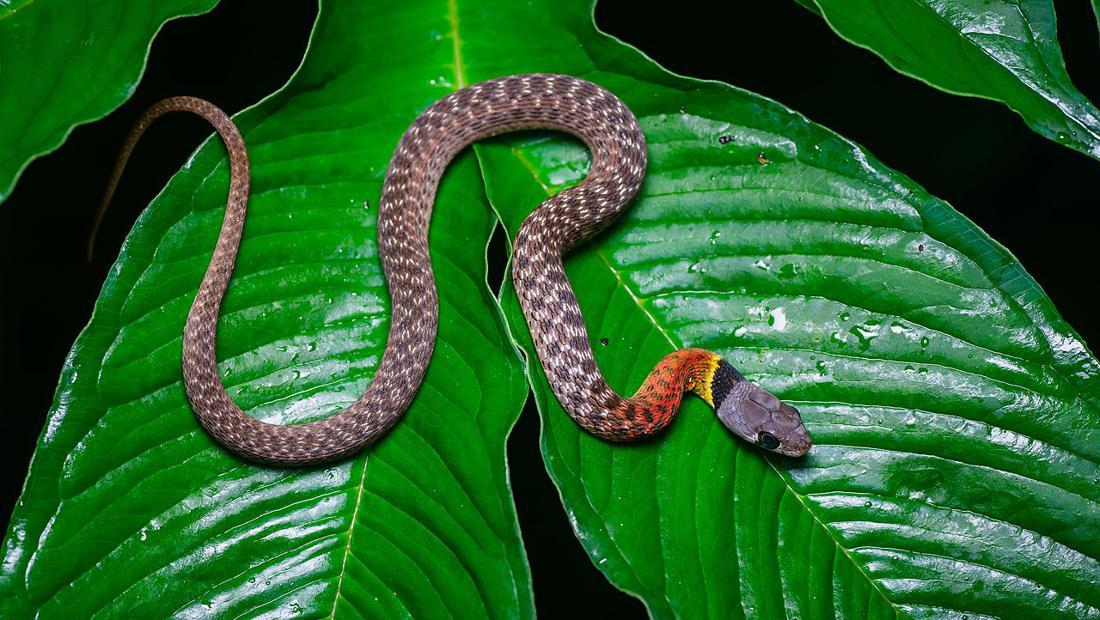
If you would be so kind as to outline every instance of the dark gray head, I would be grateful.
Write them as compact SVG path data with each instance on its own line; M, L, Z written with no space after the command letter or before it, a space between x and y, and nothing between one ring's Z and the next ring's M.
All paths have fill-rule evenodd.
M729 392L718 405L717 414L725 426L740 437L765 449L796 458L803 455L812 447L812 441L803 423L798 410L742 378L733 384Z

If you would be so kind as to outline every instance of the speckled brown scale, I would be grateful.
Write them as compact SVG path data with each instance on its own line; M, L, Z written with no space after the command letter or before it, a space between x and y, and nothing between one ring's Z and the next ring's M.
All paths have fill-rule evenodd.
M666 426L677 411L684 390L694 391L720 411L720 418L739 435L755 442L756 422L772 419L734 403L712 402L716 377L728 383L735 374L717 372L723 363L716 354L694 348L673 352L659 363L632 399L622 398L610 388L599 371L576 299L562 268L562 254L610 223L637 195L646 171L646 143L636 118L618 98L593 83L562 75L530 74L485 81L459 90L434 103L418 116L397 145L383 187L379 210L378 233L381 259L391 298L392 317L387 345L374 378L363 395L343 411L323 420L288 426L268 424L250 417L228 397L217 371L215 340L220 305L232 274L244 224L249 191L249 164L242 136L228 116L209 102L189 97L168 98L147 111L131 133L105 196L105 205L139 136L154 119L168 112L188 111L211 121L227 146L231 164L231 182L226 214L211 262L198 290L184 329L183 374L187 395L201 424L216 440L234 452L260 462L283 465L305 465L333 460L353 453L382 436L398 422L419 389L433 351L438 323L438 301L428 247L428 224L441 174L455 155L473 141L506 132L537 127L573 133L585 142L592 154L591 172L583 182L547 200L527 218L515 240L512 277L546 377L565 410L586 430L607 440L628 441L652 435ZM719 392L744 398L763 392L744 381L735 391L726 385ZM809 448L808 437L793 444L792 454Z

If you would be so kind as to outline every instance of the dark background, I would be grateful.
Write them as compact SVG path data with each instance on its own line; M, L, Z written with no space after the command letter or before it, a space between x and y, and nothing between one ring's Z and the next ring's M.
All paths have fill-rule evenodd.
M958 209L1013 252L1050 295L1066 319L1094 348L1100 340L1100 325L1092 301L1097 265L1095 215L1100 163L1038 136L1002 104L945 94L894 72L875 56L840 40L822 20L791 2L713 2L678 0L675 11L652 13L627 0L601 0L595 15L600 28L638 47L671 71L696 77L721 80L777 100L858 143ZM93 214L116 151L130 124L152 103L166 96L188 94L210 99L233 114L285 84L304 52L317 7L307 0L280 3L276 12L266 3L251 1L226 2L210 14L169 23L153 44L146 72L134 97L104 120L78 128L58 151L31 164L0 211L0 354L0 390L7 429L0 461L0 524L5 527L47 412L65 356L89 317L105 275L138 212L151 200L210 129L200 121L175 121L156 126L128 170L100 236L97 254L91 265L83 257ZM609 586L577 543L539 456L537 415L530 401L508 445L512 481L532 569L539 612L551 617L579 611L644 615L641 603ZM1094 18L1086 1L1057 1L1059 32L1070 73L1079 89L1095 102L1100 101L1100 49ZM496 243L491 261L502 274L504 249Z

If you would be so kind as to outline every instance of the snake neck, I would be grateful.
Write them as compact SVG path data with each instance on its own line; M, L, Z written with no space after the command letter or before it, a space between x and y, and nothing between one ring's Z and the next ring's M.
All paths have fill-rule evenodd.
M671 352L657 364L631 399L623 399L613 412L620 423L613 433L596 433L609 439L621 441L629 441L657 432L669 424L678 410L684 393L691 391L717 411L736 383L745 380L736 369L717 354L703 349L687 348Z

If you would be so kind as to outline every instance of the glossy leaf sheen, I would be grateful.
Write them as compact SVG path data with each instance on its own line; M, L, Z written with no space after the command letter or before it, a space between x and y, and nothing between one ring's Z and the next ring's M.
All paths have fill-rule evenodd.
M1100 160L1100 112L1071 82L1057 41L1055 12L1051 0L881 0L854 3L848 0L797 0L801 5L814 7L841 37L880 56L894 69L952 93L977 96L1002 102L1022 116L1031 128L1042 135Z
M583 546L614 584L641 597L658 617L850 617L925 616L1098 617L1098 365L1016 261L956 212L858 148L776 103L723 85L671 76L633 49L595 31L586 2L446 2L325 4L304 68L283 92L241 116L256 168L254 210L222 324L223 371L239 403L267 420L298 420L336 410L364 389L383 343L387 304L374 253L374 215L362 202L375 198L392 145L417 110L464 83L520 71L558 71L595 80L621 96L638 113L650 143L651 173L639 202L619 224L569 258L568 267L597 345L598 360L614 386L629 393L659 357L679 345L710 346L802 409L819 445L804 461L769 459L734 438L694 399L666 435L645 445L610 445L579 432L551 396L535 363L529 368L544 421L543 452ZM574 140L535 134L492 141L455 164L446 176L432 228L433 257L443 296L441 340L426 386L403 425L364 458L332 468L290 474L243 465L213 447L191 418L178 379L179 330L221 217L226 172L220 147L206 146L142 218L104 292L92 324L76 345L5 546L1 615L18 616L37 605L53 615L132 609L151 614L430 616L530 615L530 596L503 464L503 439L523 397L522 383L484 286L482 248L492 225L484 193L511 234L538 201L583 177L588 155ZM503 296L512 335L532 354L513 294Z
M664 437L640 445L613 445L585 435L562 411L535 363L530 371L543 418L543 454L583 545L615 585L642 598L656 617L876 618L897 616L1100 618L1100 378L1100 366L1013 257L955 211L856 146L776 103L724 85L672 77L636 52L596 31L582 10L546 11L536 25L521 9L499 7L463 24L464 32L492 30L496 38L471 37L463 49L472 80L522 70L556 71L592 78L622 97L639 117L649 143L650 169L640 199L621 221L566 261L600 363L613 387L630 394L663 355L681 346L702 346L722 353L751 378L800 407L817 443L805 460L771 459L730 435L698 399L692 399ZM535 203L584 177L589 155L579 143L549 135L504 140L477 147L491 200L512 236ZM504 297L513 332L534 359L513 294Z
M114 109L131 95L143 69L151 39L166 21L177 17L202 13L212 8L217 0L159 0L155 2L137 2L125 0L98 0L94 2L72 2L17 0L13 2L0 2L0 120L0 202L6 199L24 167L34 158L55 149L76 125L100 118Z
M423 388L403 422L374 449L334 466L293 471L259 467L231 457L200 429L186 401L180 377L181 329L222 220L228 177L224 147L210 140L143 214L106 283L91 322L74 346L5 544L0 584L0 617L115 617L468 616L517 617L533 614L529 574L518 531L504 457L506 437L527 396L522 372L485 279L484 247L495 224L472 155L464 156L449 169L438 197L430 248L441 294L439 341ZM326 416L350 404L367 386L384 347L390 307L377 257L376 211L383 175L394 146L419 109L452 89L455 78L453 35L446 2L403 5L326 2L303 65L283 91L237 117L250 149L253 193L239 262L221 316L218 347L223 377L236 403L266 422L291 422Z

